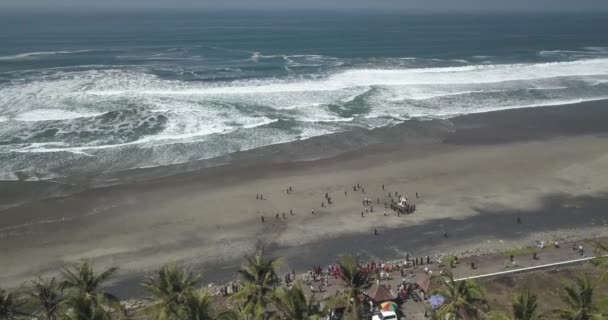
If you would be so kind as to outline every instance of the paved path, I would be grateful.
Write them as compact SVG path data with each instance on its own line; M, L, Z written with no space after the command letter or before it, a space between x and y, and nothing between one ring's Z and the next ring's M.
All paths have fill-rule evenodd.
M513 273L523 272L552 267L570 264L583 262L598 258L604 258L608 257L608 255L604 255L602 256L598 256L588 257L577 259L557 262L528 267L497 272L466 277L455 279L455 281L469 280L474 279L490 277L496 276Z

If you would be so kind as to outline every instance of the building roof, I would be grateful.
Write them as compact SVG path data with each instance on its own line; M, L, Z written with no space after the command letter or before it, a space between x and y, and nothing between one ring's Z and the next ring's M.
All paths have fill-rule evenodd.
M418 274L416 277L416 284L425 292L427 292L429 288L431 281L431 277L425 274Z
M381 302L386 301L394 300L395 298L390 292L384 285L378 285L374 284L368 289L366 293L369 298L373 301L377 303Z

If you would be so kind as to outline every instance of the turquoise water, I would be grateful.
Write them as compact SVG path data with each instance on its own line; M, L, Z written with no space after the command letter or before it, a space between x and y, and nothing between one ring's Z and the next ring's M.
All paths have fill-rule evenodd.
M150 12L137 14L42 14L0 13L0 149L0 179L40 179L77 174L86 174L187 162L269 145L360 128L370 129L395 124L410 118L445 118L460 114L530 106L544 106L608 98L608 19L600 15L563 15L525 16L471 15L467 16L305 12L301 13Z

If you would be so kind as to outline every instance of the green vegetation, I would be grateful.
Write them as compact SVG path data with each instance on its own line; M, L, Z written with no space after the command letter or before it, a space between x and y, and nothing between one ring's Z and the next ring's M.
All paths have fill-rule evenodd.
M272 299L274 305L278 312L284 319L299 320L320 320L321 312L318 304L314 297L307 298L300 284L298 283L290 288L282 287L277 289L273 294Z
M538 315L537 306L537 296L533 294L527 289L520 293L513 299L512 306L512 318L503 313L490 313L490 320L535 320L543 318Z
M22 312L22 308L24 301L14 293L8 292L0 288L0 319L6 319L8 320L17 319L28 314Z
M53 277L48 279L40 278L32 282L32 288L27 291L27 295L30 302L34 307L32 315L41 320L56 320L62 303L64 300L63 291L55 277Z
M347 319L357 320L361 318L362 311L361 304L357 296L362 293L364 285L367 285L368 280L366 276L359 267L357 260L353 256L347 255L340 258L339 264L342 279L346 285L345 295L346 295L348 303L346 314Z
M510 256L511 255L516 256L527 255L531 255L536 251L536 247L522 247L518 248L513 248L505 251L502 253L506 256Z
M282 286L276 272L282 260L269 257L260 251L253 256L247 257L239 273L241 288L227 300L221 301L205 289L200 288L200 275L174 264L164 266L142 283L152 300L142 311L136 319L179 320L320 320L328 314L321 310L321 302L306 294L300 282L296 282L290 286ZM96 273L87 261L63 269L60 277L39 278L24 290L9 292L0 289L0 320L22 320L34 318L38 320L119 320L127 317L124 309L116 297L103 291L103 284L118 271L114 267ZM561 306L555 305L554 310L540 314L538 304L538 297L526 288L513 298L509 313L489 312L484 290L476 283L470 280L456 281L450 270L445 270L437 282L438 287L433 291L445 297L445 303L432 314L433 319L528 320L552 319L583 320L608 319L608 299L597 297L597 289L604 276L595 281L588 277L580 277L560 287ZM339 263L344 290L323 301L325 307L340 305L345 307L344 319L368 319L367 307L360 298L371 281L353 256L342 256ZM606 264L604 260L599 259L593 263L602 269Z
M254 257L246 257L244 266L239 271L239 275L243 288L233 296L233 300L238 303L243 314L248 319L266 319L271 296L274 290L279 283L276 271L282 261L264 256L261 250Z
M562 299L567 307L565 308L555 310L553 313L562 319L573 320L582 320L605 319L602 315L598 306L594 302L594 291L595 287L588 277L574 279L574 284L564 287L565 294L562 295Z
M480 308L483 302L484 292L474 281L469 280L459 281L455 281L452 272L448 271L440 277L440 288L434 292L442 295L446 300L444 304L435 312L435 319L469 319L473 317L478 317L481 312Z

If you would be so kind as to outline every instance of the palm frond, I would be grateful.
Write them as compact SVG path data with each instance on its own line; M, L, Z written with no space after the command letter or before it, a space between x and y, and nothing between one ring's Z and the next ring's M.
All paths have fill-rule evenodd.
M22 318L23 317L28 316L28 313L23 310L23 305L25 304L25 300L13 292L9 292L2 289L0 289L0 319L5 319L9 320Z
M55 277L45 279L40 277L36 280L32 281L32 286L26 293L31 304L34 305L36 310L34 314L40 319L52 320L56 319L60 307L64 299L61 287Z

